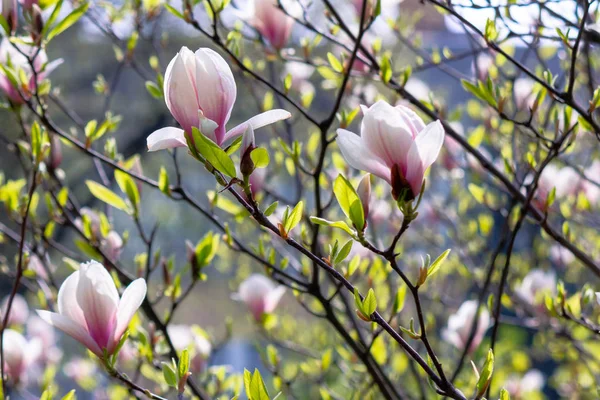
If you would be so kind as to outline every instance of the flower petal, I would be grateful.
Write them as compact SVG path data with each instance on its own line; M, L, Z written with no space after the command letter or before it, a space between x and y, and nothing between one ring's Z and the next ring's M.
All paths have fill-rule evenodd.
M269 292L265 300L265 312L270 313L274 310L282 297L286 290L285 286L281 285L274 289Z
M444 129L440 121L437 120L427 125L424 130L419 133L415 140L423 167L425 171L437 158L444 142L444 138L445 134Z
M407 156L406 165L406 171L405 178L410 185L414 196L416 196L420 193L423 181L425 170L423 166L416 141L415 141L410 148Z
M133 281L124 291L119 303L117 315L117 321L114 336L114 344L118 343L132 318L142 303L147 293L147 288L145 280L140 278ZM115 349L109 348L109 352Z
M338 136L336 140L342 154L349 164L356 169L372 173L377 176L390 182L390 170L380 158L367 149L361 137L349 131L342 129L338 129L337 132Z
M68 318L77 323L85 329L86 325L85 318L83 312L78 303L76 295L80 272L76 271L66 278L59 290L57 300L58 312Z
M75 339L99 357L103 357L102 351L98 345L85 329L69 318L63 315L43 310L37 310L38 315L47 322Z
M191 132L192 127L198 127L198 101L197 97L194 73L195 69L195 59L192 52L187 47L182 47L179 53L170 62L165 73L164 84L164 89L166 105L173 116L186 132Z
M187 147L187 143L185 138L185 134L183 130L178 128L171 127L167 127L154 131L147 139L147 143L148 151L155 151L165 149L180 147Z
M223 142L238 136L242 134L245 130L247 124L250 124L254 130L279 121L287 119L291 117L291 115L288 111L280 109L274 109L259 114L249 119L243 123L235 127L227 132L223 140Z

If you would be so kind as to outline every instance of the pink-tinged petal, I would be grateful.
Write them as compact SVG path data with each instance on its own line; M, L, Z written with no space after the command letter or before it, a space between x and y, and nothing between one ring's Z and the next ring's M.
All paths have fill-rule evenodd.
M291 115L288 111L280 109L274 109L259 114L249 119L243 123L235 127L227 132L223 140L223 142L236 137L242 134L245 130L248 123L255 130L260 128L291 117Z
M65 316L60 314L42 310L37 310L38 315L44 320L53 326L59 329L79 342L99 357L103 356L102 350L86 330L77 323Z
M390 168L386 166L382 160L366 148L362 138L349 131L342 129L338 129L336 141L344 158L353 168L372 173L390 183Z
M154 131L147 139L147 143L148 151L155 151L179 147L187 147L184 130L172 127L167 127Z
M402 114L407 121L409 121L409 125L412 127L413 137L416 137L417 134L425 128L425 124L423 121L413 110L406 106L402 105L397 105L395 108Z
M407 120L400 110L390 105L384 101L378 101L366 111L361 124L361 136L367 148L385 162L390 169L393 165L405 166L407 154L413 141L413 127L411 122Z
M208 48L201 48L196 51L195 55L196 63L195 74L197 97L198 104L207 118L217 123L218 127L216 131L216 143L220 145L224 140L226 124L230 117L232 109L236 99L237 93L237 89L233 74L227 62L217 53L213 50Z
M249 148L254 148L255 146L255 139L254 130L251 124L247 124L243 134L241 146L240 151L240 153L242 157L245 155Z
M119 303L117 317L117 321L114 336L114 345L118 344L118 343L134 315L143 302L147 292L147 287L144 279L140 278L133 281L124 291ZM109 353L115 350L113 348L109 348Z
M196 89L195 84L190 75L190 71L195 69L194 63L194 59L193 55L189 49L183 47L168 65L165 75L164 87L165 99L167 106L173 116L186 132L191 132L192 127L198 127L198 108Z
M119 305L119 296L113 280L111 276L101 263L93 261L86 264L81 264L76 296L79 304L83 312L87 325L87 329L89 333L100 347L108 349L114 335L117 313Z
M59 290L57 300L58 312L81 326L81 327L86 328L85 318L83 312L78 303L76 295L80 272L76 271L66 278Z
M281 285L274 289L269 292L265 300L265 312L270 313L275 310L281 298L287 289Z
M44 77L51 73L52 72L59 66L64 63L64 59L60 58L47 63L44 69L43 73Z
M415 141L418 149L423 168L425 171L436 160L443 144L445 134L444 129L440 121L437 120L427 125L424 130L420 132Z
M421 190L422 185L425 171L422 164L421 159L416 141L415 141L410 148L407 158L406 163L407 169L405 174L405 178L410 185L414 196L417 197Z

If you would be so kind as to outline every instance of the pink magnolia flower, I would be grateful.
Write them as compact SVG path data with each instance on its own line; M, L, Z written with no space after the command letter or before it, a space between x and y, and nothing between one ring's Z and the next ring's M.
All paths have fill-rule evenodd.
M113 279L104 266L96 261L81 264L80 269L69 276L62 284L58 294L58 313L38 310L38 314L46 321L80 342L96 355L102 358L104 349L109 356L114 352L131 319L145 298L146 292L146 282L141 278L134 281L127 287L120 298Z
M337 142L345 159L352 167L372 173L386 180L392 187L392 194L396 200L405 191L404 200L412 200L417 196L421 189L425 172L436 159L439 153L444 140L444 130L438 119L426 126L420 117L409 108L401 105L394 107L383 101L379 101L369 108L361 106L364 115L361 126L361 136L356 135L349 131L339 128Z
M271 110L257 115L228 131L225 130L227 122L229 121L237 93L236 84L231 70L225 60L216 52L207 48L200 48L194 53L183 46L180 51L172 60L168 66L165 74L164 85L165 101L170 112L183 129L169 127L160 129L152 133L147 139L147 144L149 151L180 147L187 147L186 137L193 143L192 128L195 127L220 146L228 140L238 136L244 132L247 125L251 125L253 130L290 117L290 113L284 110Z
M232 298L242 301L247 305L256 320L260 321L263 314L273 312L279 302L285 291L285 287L281 285L277 286L268 278L259 274L253 274L240 284L238 291Z
M111 230L104 239L101 244L101 248L102 252L106 255L108 259L114 262L118 260L121 254L124 244L123 240L117 231Z
M62 351L57 345L56 333L54 327L50 325L37 316L31 316L27 322L27 333L28 337L38 339L42 344L42 348L40 356L40 360L47 363L55 363L59 361L62 356Z
M277 0L254 0L251 14L250 23L258 30L262 37L266 39L271 46L277 50L282 49L287 43L290 37L294 23L294 19L282 11L278 6Z
M470 300L464 302L456 313L449 317L447 327L442 332L443 339L457 347L459 349L463 349L467 343L470 333L471 327L477 311L478 302L474 300ZM469 348L469 352L473 351L478 347L490 325L490 316L488 310L482 307L480 311L479 318L475 334Z
M505 384L503 385L510 394L512 398L519 400L520 399L525 399L530 398L526 395L531 395L532 392L537 392L541 390L546 382L544 376L538 369L532 369L523 375L522 377L514 376L509 377Z
M14 87L6 75L0 71L0 90L3 91L10 101L15 104L22 104L31 96L31 92L35 90L36 83L34 82L35 77L28 60L22 53L26 54L31 57L36 56L33 62L34 67L37 73L37 84L41 83L47 76L51 72L62 63L62 59L49 62L45 51L32 46L21 44L17 45L21 52L14 47L7 38L4 38L0 44L0 64L5 65L10 65L16 71L21 68L29 79L29 83L27 88L19 88L21 91ZM29 39L23 38L27 41Z
M12 303L9 317L7 322L7 326L19 325L23 325L27 320L29 316L29 310L27 302L23 296L17 294L14 298ZM2 302L0 309L0 316L1 320L0 323L2 322L5 316L9 300L9 296L6 296Z
M555 293L557 282L555 273L552 271L544 271L540 269L534 269L527 274L519 285L515 289L516 295L523 301L529 305L534 306L542 304L541 309L545 310L543 303L543 294L546 293L551 294Z
M15 385L24 383L26 381L28 369L34 365L38 358L42 349L42 345L40 341L36 339L29 341L20 333L11 329L5 329L3 336L4 359L2 361L5 366L6 373L10 379Z

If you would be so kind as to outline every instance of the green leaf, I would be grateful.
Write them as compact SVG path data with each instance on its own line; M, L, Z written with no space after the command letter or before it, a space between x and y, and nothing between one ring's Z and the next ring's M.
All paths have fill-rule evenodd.
M11 35L10 28L7 21L6 20L3 15L0 14L0 25L2 28L4 32L5 36L7 36L7 37Z
M123 211L129 213L131 212L130 208L125 201L121 198L115 193L109 189L98 183L87 179L86 184L88 188L94 197L112 206L113 207Z
M53 10L50 16L44 25L44 26L41 33L42 37L45 37L47 33L49 28L53 25L60 13L63 3L64 0L59 0Z
M161 89L155 82L151 81L146 81L145 86L150 95L157 99L161 100L163 97L163 93Z
M48 42L66 30L78 21L87 11L91 3L86 3L74 10L68 15L51 30L48 35L46 40Z
M336 257L334 261L334 264L338 264L344 260L349 254L352 248L353 242L353 240L348 240L340 250Z
M268 151L264 148L255 148L250 154L251 159L254 164L255 168L266 168L269 164L270 160Z
M251 399L251 389L252 375L249 370L245 369L244 370L244 384L246 395L248 399L249 400Z
M396 294L394 301L393 310L394 314L401 312L404 307L407 290L407 285L402 285Z
M234 163L224 150L220 148L217 144L207 137L202 134L198 129L194 127L193 130L195 146L198 152L214 167L221 172L232 178L236 177L236 171Z
M133 178L125 172L115 169L114 175L118 185L123 193L125 193L137 212L140 201L140 196L138 188Z
M75 400L76 398L75 393L77 392L73 389L64 396L63 396L61 400Z
M179 379L180 379L186 376L189 370L190 362L189 352L187 348L182 351L179 361L178 370L178 375Z
M373 288L369 289L368 293L363 302L363 309L366 316L369 316L375 312L377 307L377 302L373 289L371 289Z
M387 83L391 80L393 72L392 69L391 61L389 55L385 54L382 59L381 64L381 77L384 82Z
M284 223L284 227L285 231L289 233L291 230L299 224L302 218L303 212L303 201L300 201L289 214Z
M173 387L177 387L178 383L177 381L177 377L171 365L163 361L162 366L163 376L168 386Z
M181 19L185 19L184 15L170 5L166 3L164 5L167 10L176 17Z
M340 229L344 231L350 235L354 237L357 233L344 222L342 221L329 221L325 219L312 216L311 215L310 220L310 221L315 224L325 226L329 226L335 228Z
M255 369L251 379L250 386L250 391L249 400L270 400L267 390L261 375L258 369Z
M345 70L341 62L330 52L327 53L328 60L330 64L334 71L341 73Z
M448 256L451 250L452 249L448 249L442 253L430 266L427 272L427 276L428 278L436 273Z
M171 194L168 174L165 168L161 166L158 182L159 189L165 194L168 196Z
M275 201L275 202L268 206L266 210L262 213L267 217L273 214L273 213L276 209L279 203L277 202L279 201Z
M510 395L508 391L506 389L502 388L500 392L499 400L510 400Z
M361 313L365 314L364 311L363 303L360 297L360 295L357 288L356 289L355 287L353 295L354 294L355 305L357 308Z
M494 366L494 359L493 350L489 349L482 371L480 373L479 379L477 383L477 394L478 394L477 398L481 398L485 393L490 383L493 372Z
M340 174L336 179L333 185L333 191L343 212L352 222L359 231L363 230L365 221L364 218L364 212L361 201L356 191L347 179Z

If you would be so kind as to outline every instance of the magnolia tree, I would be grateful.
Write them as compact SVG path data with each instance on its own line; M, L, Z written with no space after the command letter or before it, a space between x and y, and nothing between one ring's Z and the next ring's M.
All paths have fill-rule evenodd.
M597 398L600 379L600 293L596 293L600 276L600 118L598 3L592 0L564 1L336 1L127 0L113 3L78 0L3 0L1 9L0 80L1 95L0 260L4 298L0 310L1 398L28 398L276 399L480 399ZM94 45L91 36L112 43L113 57L96 57L88 85L97 95L83 98L70 82L88 63L82 48ZM216 357L227 345L246 338L256 350L235 350L235 356ZM118 149L127 138L142 138L148 148ZM155 105L134 118L127 112L145 100ZM80 49L62 59L51 56L71 46ZM158 112L165 116L154 128L144 122ZM111 101L118 92L129 107L114 107ZM116 71L111 81L102 78L106 67ZM253 351L255 364L237 362ZM170 219L185 211L185 221Z

